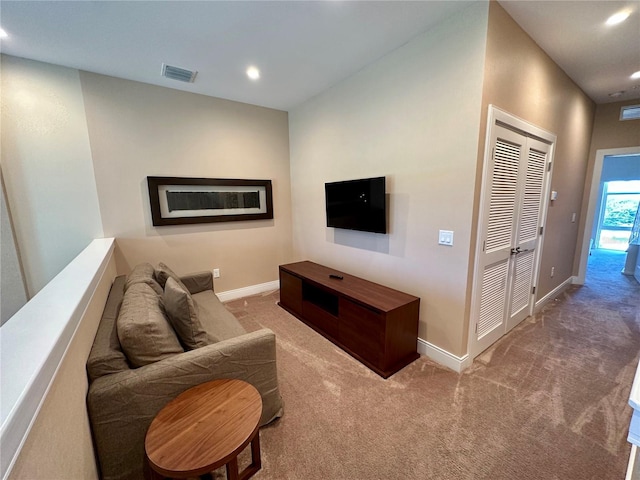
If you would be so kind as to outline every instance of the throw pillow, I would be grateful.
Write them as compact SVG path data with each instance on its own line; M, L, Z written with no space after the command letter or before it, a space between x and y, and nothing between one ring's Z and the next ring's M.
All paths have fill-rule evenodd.
M155 279L155 269L150 263L143 263L136 265L127 277L125 286L125 290L135 283L145 283L152 287L155 292L161 296L163 292L162 288Z
M155 272L156 279L162 288L164 289L166 282L168 278L172 278L184 288L188 292L187 288L181 281L179 276L164 263L160 262Z
M130 286L125 293L117 322L117 332L119 341L131 365L136 368L159 361L184 351L174 331L164 315L160 303L160 298L147 283L137 283Z
M174 329L177 333L183 345L189 349L196 349L214 343L214 339L210 337L203 327L198 315L194 301L188 291L172 277L168 277L166 281L163 297L164 307L170 322Z

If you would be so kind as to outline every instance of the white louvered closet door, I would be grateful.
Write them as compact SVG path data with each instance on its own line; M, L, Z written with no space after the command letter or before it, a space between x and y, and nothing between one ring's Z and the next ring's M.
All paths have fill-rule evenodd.
M536 251L539 244L544 182L548 164L549 145L531 138L526 138L526 162L520 167L519 186L518 213L513 245L516 251L511 255L511 281L506 331L510 330L531 314L534 297L532 290L536 279L535 265Z
M520 194L519 187L519 167L525 164L526 137L500 126L494 126L492 130L492 153L483 188L485 195L482 218L484 223L479 226L482 230L483 246L479 260L478 279L480 287L476 293L475 301L479 303L475 335L474 353L478 353L486 349L506 332L506 314L510 301L509 289L512 251L515 231L517 230Z
M535 286L537 281L547 193L549 189L553 151L557 137L552 133L546 131L493 106L489 106L488 133L483 179L474 276L469 337L469 355L474 358L532 313L535 302Z

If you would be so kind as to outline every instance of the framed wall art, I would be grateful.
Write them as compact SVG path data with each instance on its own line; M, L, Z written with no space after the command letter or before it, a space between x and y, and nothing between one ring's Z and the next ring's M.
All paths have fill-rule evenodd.
M157 226L236 221L273 219L273 208L271 180L258 180L148 176L147 179L153 226Z

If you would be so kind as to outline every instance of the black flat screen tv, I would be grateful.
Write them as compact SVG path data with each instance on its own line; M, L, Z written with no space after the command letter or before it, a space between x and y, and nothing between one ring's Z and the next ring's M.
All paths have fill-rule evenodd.
M379 233L387 233L386 222L386 210L385 177L363 179L335 182L325 184L327 226L337 228Z

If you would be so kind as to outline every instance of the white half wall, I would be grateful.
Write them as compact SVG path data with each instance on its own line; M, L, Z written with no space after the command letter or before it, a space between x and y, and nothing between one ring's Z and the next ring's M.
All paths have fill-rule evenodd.
M488 3L482 2L467 8L325 92L290 112L290 141L294 260L311 260L421 297L419 336L431 344L460 357L466 353L465 308L478 147L488 12ZM324 182L386 175L389 211L388 236L326 228ZM438 246L438 229L454 231L454 246Z
M115 273L114 239L96 239L0 329L2 375L0 379L0 411L1 415L0 442L3 446L0 461L2 479L98 479L86 405L88 386L86 363Z

